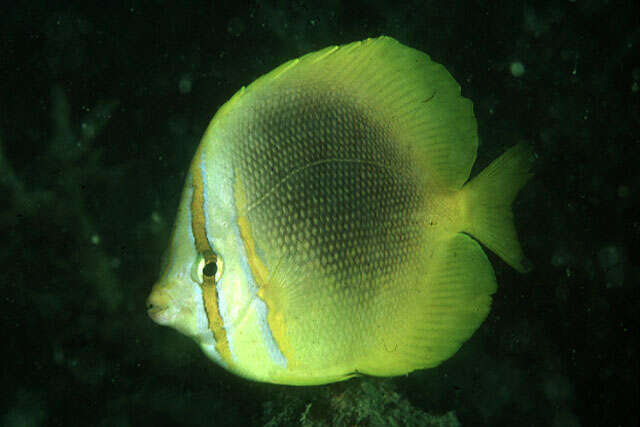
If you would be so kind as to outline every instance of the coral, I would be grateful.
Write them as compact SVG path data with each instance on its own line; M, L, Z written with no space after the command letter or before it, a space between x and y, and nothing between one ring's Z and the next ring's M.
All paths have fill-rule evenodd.
M375 427L392 426L430 426L437 427L460 426L454 411L441 415L431 415L411 405L409 401L396 392L392 382L388 380L363 378L342 384L337 384L320 388L314 394L286 392L277 395L276 399L265 403L263 420L264 426L298 425L309 427L332 425L367 426Z

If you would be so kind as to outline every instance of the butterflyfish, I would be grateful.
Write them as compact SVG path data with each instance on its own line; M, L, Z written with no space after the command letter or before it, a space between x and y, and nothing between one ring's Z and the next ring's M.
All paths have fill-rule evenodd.
M496 286L495 273L480 243L518 271L524 272L528 265L517 238L510 204L531 176L533 152L527 145L516 144L471 180L469 176L477 155L478 137L472 102L461 96L461 88L448 71L424 53L404 45L386 36L323 49L287 62L240 90L215 113L192 160L162 272L147 301L148 315L158 324L169 326L194 339L210 359L239 376L258 381L296 385L325 384L361 375L395 376L435 366L452 356L486 318Z

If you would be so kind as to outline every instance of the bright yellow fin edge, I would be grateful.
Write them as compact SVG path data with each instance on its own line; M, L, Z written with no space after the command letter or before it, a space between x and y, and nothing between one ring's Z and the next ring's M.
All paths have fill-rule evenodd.
M496 289L495 275L489 261L481 247L474 239L462 233L450 234L428 256L425 248L424 267L418 274L427 273L421 278L417 278L416 287L409 302L399 315L397 323L403 327L388 331L381 339L378 353L363 366L362 373L380 376L389 376L403 374L413 370L436 366L453 355L484 321L490 309L492 295Z
M260 77L248 86L242 88L217 112L210 125L210 129L236 106L253 99L273 96L278 90L305 87L315 85L328 93L341 93L362 106L363 110L373 115L376 122L387 127L398 150L414 161L418 170L416 175L433 185L447 189L458 190L467 180L477 152L477 127L471 102L460 95L460 86L443 66L432 61L425 53L403 45L391 37L384 36L339 46L331 46L289 61Z

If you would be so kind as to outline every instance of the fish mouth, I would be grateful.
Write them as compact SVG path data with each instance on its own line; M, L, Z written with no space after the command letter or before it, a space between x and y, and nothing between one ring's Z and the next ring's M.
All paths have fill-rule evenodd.
M175 319L176 311L172 308L173 306L170 296L166 291L158 290L153 290L147 299L146 306L148 316L156 323L160 325L169 326Z
M146 307L147 313L151 320L159 325L170 327L189 337L194 337L198 334L199 330L195 306L197 305L196 295L194 287L182 282L158 282L153 288L149 296L146 301Z
M167 318L167 308L161 307L156 307L152 306L147 308L147 313L150 318L156 323L164 325L168 323Z

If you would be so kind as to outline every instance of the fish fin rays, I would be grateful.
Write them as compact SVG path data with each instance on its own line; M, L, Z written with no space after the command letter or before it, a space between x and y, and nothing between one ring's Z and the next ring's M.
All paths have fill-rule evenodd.
M432 61L425 53L403 45L391 37L382 36L341 46L332 46L287 62L259 78L247 88L240 91L232 100L249 95L267 96L282 88L303 88L315 85L328 93L339 94L361 106L360 111L366 111L376 122L385 125L400 155L406 160L412 161L417 169L416 176L425 181L446 189L457 190L467 181L477 153L477 126L471 101L461 96L461 87L442 65Z
M511 205L521 188L534 176L530 171L534 158L532 148L524 143L512 147L464 186L459 196L462 202L462 230L470 234L499 256L508 264L520 272L526 272L531 268L526 261L518 239L514 223Z
M418 284L419 289L415 289L411 303L394 323L405 326L401 328L394 328L381 337L379 349L376 355L358 368L363 373L380 376L396 375L423 368L434 367L453 355L484 321L490 310L491 296L496 291L496 282L493 270L487 257L478 243L467 235L458 233L448 238L435 250L425 257L425 274Z

